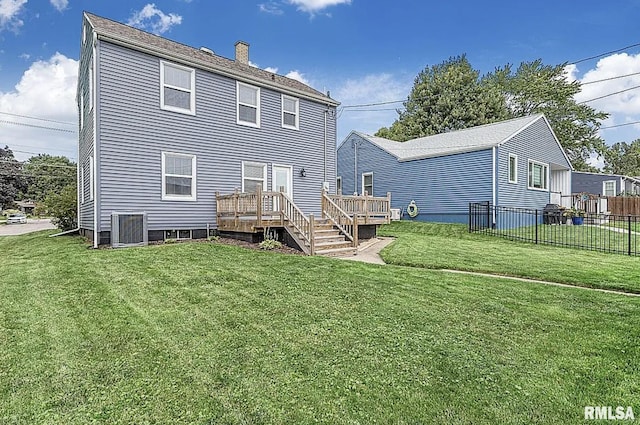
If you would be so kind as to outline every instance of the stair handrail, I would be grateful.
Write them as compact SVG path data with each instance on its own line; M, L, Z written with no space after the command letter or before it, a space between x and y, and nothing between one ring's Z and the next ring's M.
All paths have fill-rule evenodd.
M358 243L357 236L357 223L356 219L348 214L323 191L322 195L323 199L322 206L322 213L324 218L328 218L338 229L344 236L352 242L355 247Z
M313 245L312 241L313 237L313 231L310 218L305 215L293 201L292 199L287 196L284 192L279 192L282 200L281 205L281 209L284 219L294 227L301 235L305 242L307 242L311 248L311 255L313 255Z

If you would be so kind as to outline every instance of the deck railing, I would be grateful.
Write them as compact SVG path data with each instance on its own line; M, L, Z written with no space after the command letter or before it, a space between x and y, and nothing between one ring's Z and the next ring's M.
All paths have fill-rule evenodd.
M314 219L313 214L310 214L308 218L287 195L281 192L280 195L280 205L284 221L288 223L297 230L298 234L302 237L303 241L301 242L308 244L309 248L309 254L313 256L315 252L314 239Z
M259 227L273 225L275 221L279 221L279 225L283 225L283 219L280 207L281 199L281 192L264 191L259 190L251 193L241 193L236 190L233 194L225 195L216 194L216 209L219 225L221 221L234 220L234 225L238 227L243 218L250 218Z
M366 194L362 196L336 195L327 195L327 198L332 200L339 208L351 216L358 216L358 224L368 224L373 223L377 224L381 222L390 223L390 215L391 193L387 193L387 197L378 197L370 196Z
M350 215L342 209L332 199L327 193L323 191L322 196L322 212L323 218L328 219L332 222L345 237L351 241L354 247L358 246L358 215Z

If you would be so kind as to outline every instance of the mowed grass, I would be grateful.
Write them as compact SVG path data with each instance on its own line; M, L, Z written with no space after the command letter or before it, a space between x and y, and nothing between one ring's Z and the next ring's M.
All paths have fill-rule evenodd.
M3 261L0 281L0 424L272 424L295 423L359 424L381 423L478 424L583 424L584 405L633 406L640 414L640 300L632 297L396 266L377 266L333 259L283 255L209 243L189 243L116 250L89 250L78 237L46 238L47 233L0 238Z
M465 225L400 221L381 227L379 234L398 237L396 241L382 251L381 255L385 261L390 264L437 269L450 269L498 274L509 276L529 278L596 288L621 290L627 292L640 293L640 258L622 255L512 241L493 236L470 233Z

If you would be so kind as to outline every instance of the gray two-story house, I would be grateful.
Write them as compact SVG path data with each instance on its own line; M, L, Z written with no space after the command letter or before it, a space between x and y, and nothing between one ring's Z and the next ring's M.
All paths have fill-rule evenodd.
M276 191L284 192L304 214L320 214L322 189L335 191L336 100L302 83L249 65L249 45L243 42L236 43L235 59L222 58L207 48L193 48L90 13L84 13L78 83L79 132L78 211L80 232L98 246L104 244L127 245L156 240L206 237L208 229L217 228L216 194Z

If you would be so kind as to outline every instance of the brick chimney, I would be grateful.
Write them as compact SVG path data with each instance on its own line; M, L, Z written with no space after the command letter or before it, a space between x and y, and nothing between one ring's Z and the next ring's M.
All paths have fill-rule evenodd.
M244 64L249 65L249 44L243 41L239 41L235 43L235 61Z

